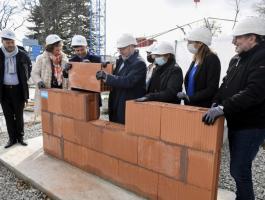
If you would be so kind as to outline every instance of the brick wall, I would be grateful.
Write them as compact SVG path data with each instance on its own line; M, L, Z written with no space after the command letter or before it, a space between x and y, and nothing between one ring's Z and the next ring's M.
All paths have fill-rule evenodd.
M155 102L141 103L137 103L133 101L128 101L126 107L126 126L100 120L86 120L77 118L61 113L42 111L42 119L44 135L44 150L48 153L72 164L86 171L94 174L110 181L118 185L150 199L171 200L216 200L217 196L217 190L220 161L220 154L222 139L224 118L219 119L213 126L207 126L202 123L201 118L205 110L200 108L168 104Z

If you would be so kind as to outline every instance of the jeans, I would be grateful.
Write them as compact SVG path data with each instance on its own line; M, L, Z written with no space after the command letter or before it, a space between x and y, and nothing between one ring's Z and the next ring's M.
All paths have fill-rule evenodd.
M258 129L236 130L232 130L228 129L228 134L230 153L230 172L236 183L237 190L236 193L236 200L255 200L252 179L252 163L258 152L260 146L263 142L265 138L265 129Z

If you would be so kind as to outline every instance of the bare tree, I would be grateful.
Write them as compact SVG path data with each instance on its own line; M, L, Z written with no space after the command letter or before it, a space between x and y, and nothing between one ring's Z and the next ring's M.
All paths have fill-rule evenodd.
M265 18L265 0L260 0L260 2L255 5L254 4L254 8L256 11L260 16Z
M22 1L18 1L2 0L4 1L0 1L0 30L7 29L11 29L15 30L23 26L23 25L27 19L24 17L22 15L23 12ZM19 20L14 20L14 16L16 15L20 15Z

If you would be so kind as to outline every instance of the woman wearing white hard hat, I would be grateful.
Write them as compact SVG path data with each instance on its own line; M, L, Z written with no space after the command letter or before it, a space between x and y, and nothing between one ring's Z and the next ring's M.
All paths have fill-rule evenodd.
M166 42L158 42L154 49L152 50L152 54L155 58L155 64L157 65L153 72L152 76L150 80L150 83L147 89L147 94L143 97L135 100L140 102L147 101L156 101L172 103L180 103L176 96L177 93L182 91L183 77L182 70L177 64L175 58L175 52L173 47L170 43Z
M214 97L218 89L220 77L221 68L220 61L217 55L210 50L209 46L211 45L212 37L212 33L208 28L204 27L200 27L191 31L187 38L188 41L187 46L188 50L194 55L190 66L187 72L184 81L186 92L187 93L181 92L177 94L178 98L184 100L185 104L194 106L207 107L211 107L213 97Z
M46 36L46 41L45 50L42 54L37 57L36 62L31 73L31 76L33 81L37 86L35 94L36 103L35 104L35 109L37 113L38 114L39 114L40 108L40 89L45 88L62 88L66 86L66 82L63 78L63 74L62 73L63 67L68 61L67 56L62 51L62 45L63 47L62 39L57 35L53 34Z

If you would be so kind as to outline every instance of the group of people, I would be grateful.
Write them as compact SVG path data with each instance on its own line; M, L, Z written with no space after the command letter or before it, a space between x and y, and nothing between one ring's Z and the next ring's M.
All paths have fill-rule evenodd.
M125 124L125 110L127 100L134 100L138 102L153 101L165 102L178 104L183 100L186 105L204 107L209 108L201 120L207 125L213 124L218 117L222 116L226 118L228 126L228 135L231 161L230 166L231 175L235 180L237 188L236 195L236 200L254 200L252 177L252 163L261 145L265 139L265 43L264 39L265 33L265 23L261 18L252 17L239 22L234 29L232 42L235 46L236 55L230 61L227 73L219 88L221 65L218 56L210 48L212 37L211 30L205 27L194 29L190 32L187 38L187 49L193 56L190 66L184 77L181 69L176 62L175 48L168 42L158 41L147 50L147 61L151 64L147 67L137 48L137 39L130 34L122 34L117 41L117 48L120 54L112 75L100 69L95 75L97 79L103 81L112 88L109 97L109 121ZM75 55L69 60L62 50L63 43L61 38L54 34L47 36L44 53L37 57L35 65L31 68L31 63L26 53L15 45L15 34L11 31L5 30L1 32L2 44L0 51L0 100L6 121L9 138L9 142L5 147L7 148L18 142L23 145L27 145L23 139L24 132L23 125L23 108L29 97L27 81L31 77L37 87L36 92L36 108L39 108L39 90L43 88L67 88L67 77L72 65L68 62L90 62L101 63L100 56L91 55L88 50L86 38L80 35L75 35L72 39L72 45ZM184 82L185 92L181 89Z

